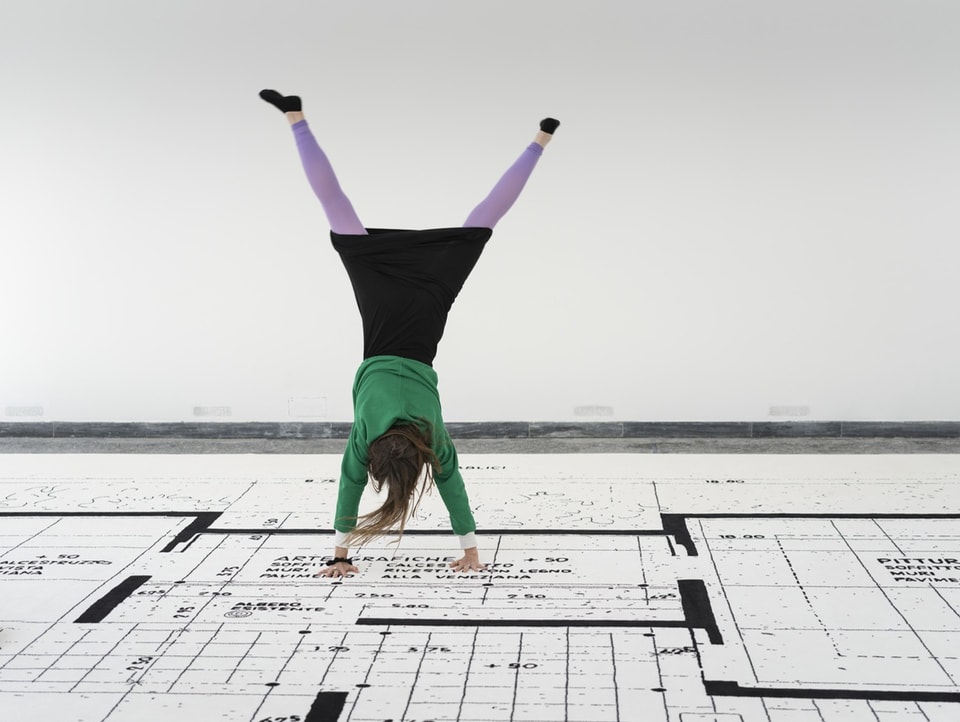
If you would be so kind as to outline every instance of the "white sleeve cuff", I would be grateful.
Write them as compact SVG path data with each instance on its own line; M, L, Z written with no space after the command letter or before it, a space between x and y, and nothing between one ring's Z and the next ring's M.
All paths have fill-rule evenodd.
M348 535L348 533L335 530L334 541L334 545L338 547L342 547L346 548L346 542Z

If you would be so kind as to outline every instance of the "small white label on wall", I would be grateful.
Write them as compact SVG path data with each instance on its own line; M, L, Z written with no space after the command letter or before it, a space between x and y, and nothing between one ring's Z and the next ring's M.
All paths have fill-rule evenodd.
M5 415L9 417L42 417L44 413L43 406L7 406L5 410Z
M232 414L232 409L228 406L198 406L193 408L193 415L196 417L230 417Z
M326 397L295 397L288 400L288 413L291 418L325 418L327 415L327 401Z
M784 416L799 417L808 416L810 412L810 407L806 406L771 406L769 409L769 416Z
M612 417L614 414L614 409L610 406L576 406L574 409L574 415L578 417Z

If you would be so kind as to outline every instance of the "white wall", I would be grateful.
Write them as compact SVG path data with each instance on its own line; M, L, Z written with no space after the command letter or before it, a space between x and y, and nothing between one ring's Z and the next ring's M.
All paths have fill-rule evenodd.
M0 7L0 199L0 419L24 420L24 407L42 407L44 420L194 420L194 407L230 407L233 420L290 420L289 398L326 397L326 419L349 420L352 374L361 357L359 319L345 273L329 243L324 217L304 180L282 115L256 98L263 86L303 95L309 119L365 223L373 227L455 226L533 136L539 118L554 114L563 124L519 202L503 221L455 306L436 362L448 420L564 420L580 405L612 406L615 420L765 420L772 406L807 406L810 419L924 420L960 419L957 288L960 172L960 5L951 0L657 1L523 2L173 0L5 0Z

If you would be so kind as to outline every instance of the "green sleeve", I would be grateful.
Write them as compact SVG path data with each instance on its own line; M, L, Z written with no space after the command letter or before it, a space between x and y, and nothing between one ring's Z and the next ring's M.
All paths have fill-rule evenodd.
M346 532L352 531L356 526L356 518L358 514L359 503L367 482L367 450L362 443L359 424L355 423L348 440L341 464L341 471L334 527L337 531Z
M462 476L459 470L458 456L452 441L446 431L441 428L437 434L438 438L434 448L441 466L441 473L435 475L436 485L449 514L451 526L455 534L462 535L476 531L476 524L472 514L469 501Z

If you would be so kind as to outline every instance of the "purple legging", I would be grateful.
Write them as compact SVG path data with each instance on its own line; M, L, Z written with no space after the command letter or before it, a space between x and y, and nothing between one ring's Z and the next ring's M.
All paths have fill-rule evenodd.
M350 201L341 188L329 160L315 139L306 121L300 121L292 126L303 167L311 187L320 201L332 230L339 234L367 234L366 230L356 213ZM498 181L485 199L472 210L462 226L493 228L515 202L533 170L543 150L537 143L531 143Z

